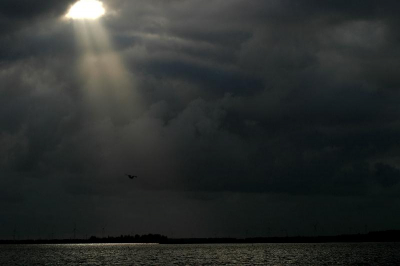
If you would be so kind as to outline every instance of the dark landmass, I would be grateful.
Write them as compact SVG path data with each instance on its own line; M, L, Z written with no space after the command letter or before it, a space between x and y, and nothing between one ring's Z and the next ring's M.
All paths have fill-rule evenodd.
M283 237L259 237L239 239L235 238L194 238L172 239L168 239L168 244L193 244L224 243L321 243L344 242L400 242L400 230L389 230L387 231L371 232L367 234L352 234L332 236L305 236Z
M110 237L100 238L93 236L88 239L50 239L28 240L0 240L0 244L85 244L108 243L136 243L179 244L221 244L230 243L234 244L255 243L322 243L345 242L400 242L400 230L388 230L386 231L370 232L366 234L351 234L332 236L305 236L283 237L265 237L243 238L171 238L158 234L137 235L133 236L128 235L116 237Z

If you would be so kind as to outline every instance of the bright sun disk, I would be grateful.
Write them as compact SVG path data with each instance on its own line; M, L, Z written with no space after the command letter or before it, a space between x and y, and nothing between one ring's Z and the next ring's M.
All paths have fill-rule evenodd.
M70 8L70 9L66 15L67 18L76 19L96 19L104 15L105 13L105 9L102 2L101 2L97 0L81 0L77 2Z

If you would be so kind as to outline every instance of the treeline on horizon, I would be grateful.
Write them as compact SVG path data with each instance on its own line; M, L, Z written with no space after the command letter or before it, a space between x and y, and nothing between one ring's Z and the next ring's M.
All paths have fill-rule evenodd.
M341 242L400 242L400 230L389 230L385 231L370 232L366 234L348 234L332 236L308 236L264 237L238 238L169 238L163 235L157 234L135 235L136 236L127 235L123 235L116 237L109 236L100 238L101 237L92 236L87 239L58 239L14 240L0 240L0 244L90 244L113 243L137 243L148 244L152 243L157 244L221 244L230 243L234 244L249 243L318 243Z

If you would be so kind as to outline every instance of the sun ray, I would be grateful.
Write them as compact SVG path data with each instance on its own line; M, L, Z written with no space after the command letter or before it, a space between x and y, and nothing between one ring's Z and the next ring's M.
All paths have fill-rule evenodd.
M78 70L85 92L87 103L89 113L96 115L98 117L108 117L113 121L119 123L127 123L139 115L143 109L142 101L138 93L135 88L132 76L125 66L120 56L114 49L110 36L98 18L104 15L106 11L102 2L95 0L80 0L72 6L65 16L68 19L72 19L76 35L77 45L81 52L81 56L78 66Z
M85 88L88 102L92 113L105 117L111 118L114 122L121 123L126 123L138 116L142 109L142 102L135 88L132 76L126 68L121 58L113 47L112 42L106 30L98 20L74 20L74 26L77 38L77 43L81 50L81 57L78 69Z

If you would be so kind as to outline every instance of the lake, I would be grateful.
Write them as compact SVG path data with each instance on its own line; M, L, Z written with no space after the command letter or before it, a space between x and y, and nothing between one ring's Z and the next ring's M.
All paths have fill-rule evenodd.
M0 245L0 265L122 265L400 265L400 243L339 243L311 244L224 244L202 245L157 245L135 244L85 244L63 245Z

